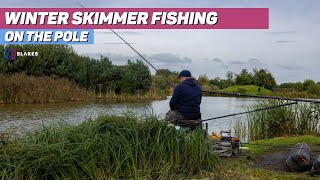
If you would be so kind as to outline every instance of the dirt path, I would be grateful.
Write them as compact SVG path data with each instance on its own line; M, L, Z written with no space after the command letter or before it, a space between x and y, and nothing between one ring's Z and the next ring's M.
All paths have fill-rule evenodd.
M286 162L287 157L291 150L292 149L288 146L283 147L279 146L278 147L270 149L267 153L260 155L257 156L253 166L256 167L270 170L277 171L283 171L290 172L291 170L287 167ZM316 145L318 146L310 146L311 150L311 160L316 159L320 154L320 145Z

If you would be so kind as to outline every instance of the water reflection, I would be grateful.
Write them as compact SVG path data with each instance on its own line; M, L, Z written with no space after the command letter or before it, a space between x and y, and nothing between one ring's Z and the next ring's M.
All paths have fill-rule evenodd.
M94 118L101 114L120 114L130 112L139 116L145 113L152 113L161 117L164 117L165 113L169 110L169 96L166 100L142 102L110 102L105 101L85 102L60 103L58 104L29 104L19 105L15 104L5 105L0 105L0 133L7 132L23 133L25 131L36 129L44 125L62 120L72 124L77 124L88 118ZM224 97L204 97L201 106L202 118L204 119L234 113L245 111L247 106L252 104L257 101L257 99ZM232 128L233 121L237 118L233 117L220 119L209 121L209 131L215 131L226 130Z

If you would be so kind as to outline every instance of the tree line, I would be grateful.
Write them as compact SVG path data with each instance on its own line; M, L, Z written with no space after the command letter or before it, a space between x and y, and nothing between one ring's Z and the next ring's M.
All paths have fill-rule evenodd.
M152 77L148 67L141 60L128 60L126 64L120 66L112 64L111 60L109 58L101 56L100 59L96 59L77 54L71 46L65 45L9 45L19 52L38 52L38 56L29 57L27 56L20 56L11 62L7 60L1 55L0 74L10 75L16 73L26 73L27 75L42 76L54 76L63 77L75 82L81 87L96 92L105 92L112 91L118 94L125 93L133 94L146 92L150 87L152 83ZM3 52L8 46L1 45L0 48L0 52Z
M7 61L2 55L0 61L0 74L9 75L16 73L24 73L28 75L41 76L54 76L66 78L76 83L81 87L96 93L101 92L112 92L116 94L142 94L151 89L155 92L165 93L164 91L170 92L171 85L162 78L161 75L165 77L175 84L179 83L177 76L179 72L173 71L166 69L159 69L153 77L148 67L143 61L137 60L128 60L125 65L114 65L108 57L101 56L99 59L91 58L87 56L77 54L71 46L65 45L10 45L19 52L38 52L38 56L29 57L27 56L20 56L11 62ZM203 89L210 90L217 90L236 85L254 85L281 92L306 92L310 94L320 95L320 83L312 80L305 80L304 82L286 83L278 85L272 73L265 69L260 69L254 68L251 73L246 69L242 69L238 74L230 71L226 74L225 78L216 77L211 79L205 74L198 76L196 79ZM0 53L9 46L0 45Z
M309 79L307 79L302 82L294 82L284 83L278 86L277 89L278 91L283 92L307 92L307 93L320 96L320 82L314 82L316 81Z
M278 85L272 73L265 69L259 69L255 68L250 72L246 69L242 69L239 73L235 73L230 71L227 72L225 78L216 77L214 78L210 78L204 74L194 77L204 90L221 90L232 86L239 85L239 86L246 85L254 85L265 88L271 90L276 93L283 93L280 95L288 95L288 93L295 93L294 96L312 97L313 95L320 96L320 82L316 82L313 80L307 79L302 82L293 82L283 83ZM176 78L179 72L171 71L167 69L159 69L155 76L155 80L159 86L164 87L170 88L171 86L168 82L167 84L160 75L161 74L167 78L176 85L180 81Z
M226 79L222 79L218 77L215 78L209 81L210 83L211 84L216 86L222 89L225 88L235 85L254 85L266 88L271 90L277 86L276 80L275 79L271 72L265 69L259 69L255 68L254 70L253 68L253 72L250 72L246 69L242 69L240 73L236 74L230 71L226 73Z
M274 76L268 70L264 69L260 69L254 68L252 74L250 71L249 73L247 69L242 69L242 71L241 72L237 74L233 72L229 71L227 72L226 77L225 79L218 77L211 79L206 75L205 74L201 75L199 75L196 79L199 84L204 87L211 87L215 86L217 90L218 89L222 89L235 85L254 85L267 88L267 89L271 89L276 87L277 85ZM175 83L179 82L177 79L178 72L171 71L167 69L160 69L156 74L156 76L161 74L163 75L170 80Z

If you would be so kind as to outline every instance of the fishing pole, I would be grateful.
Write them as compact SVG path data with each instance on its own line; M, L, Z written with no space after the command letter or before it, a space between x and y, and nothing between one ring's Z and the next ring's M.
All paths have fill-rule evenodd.
M255 112L261 111L264 110L272 109L286 106L297 104L299 102L291 102L293 103L289 103L273 106L257 109L249 111L248 111L237 113L221 116L216 117L202 120L198 120L201 122L209 121L219 119L228 117L235 116L239 115L244 114Z
M258 95L249 94L237 93L228 92L214 91L202 90L202 92L209 93L221 94L228 95L232 95L246 97L251 97L260 98L269 99L286 100L294 101L307 102L320 103L320 100L312 99L296 98L290 98L274 96Z
M225 92L215 91L202 90L202 92L209 93L222 94L229 95L233 95L246 97L250 97L263 98L270 99L287 100L294 101L309 102L320 103L320 101L318 100L307 99L297 98L288 98L272 96L253 95L250 94L234 93ZM109 29L117 36L126 44L135 52L146 62L163 78L173 87L175 87L175 85L161 73L145 58L134 48L125 40L117 33L112 29ZM84 8L85 8L83 5L76 1L77 4Z
M159 74L172 86L175 87L175 85L168 79L159 72L149 61L145 58L136 50L126 41L117 33L113 30L111 28L110 30L117 36L125 43L134 51L146 62Z
M264 98L269 99L286 100L294 101L307 102L320 103L320 101L318 100L309 99L295 98L289 98L273 96L254 95L249 94L235 93L226 92L214 91L202 90L202 92L209 93L221 94L230 95L235 95L245 97L249 97ZM174 87L175 87L173 83L168 79L165 77L147 60L136 50L128 43L124 40L121 36L111 29L109 29L113 32L125 43L134 51L143 59L154 69L168 82Z
M265 98L272 99L285 100L298 101L309 102L320 103L320 101L313 100L307 99L287 98L271 96L252 95L248 94L234 93L222 92L216 91L212 91L202 90L202 92L211 93L222 94L233 95L249 97ZM135 52L146 62L163 78L174 88L175 88L175 85L161 73L145 58L135 49L125 40L117 33L114 30L110 29L113 33L117 36L126 44ZM228 117L246 113L259 111L263 110L270 109L283 106L287 106L292 104L296 104L297 103L293 103L289 104L285 104L277 106L273 106L265 108L255 110L246 112L232 114L218 117L203 120L201 121L206 121ZM77 4L84 8L85 8L83 5L78 2L77 3Z
M175 88L175 85L161 73L145 58L134 48L125 40L117 33L112 29L109 29L117 36L126 44L135 52L146 62L163 78L174 88ZM86 8L83 5L76 1L76 3L82 7L82 8Z

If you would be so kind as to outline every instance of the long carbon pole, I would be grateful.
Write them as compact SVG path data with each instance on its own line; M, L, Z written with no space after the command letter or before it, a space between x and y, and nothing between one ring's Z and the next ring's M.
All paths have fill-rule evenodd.
M286 100L294 101L307 102L320 103L320 100L312 99L295 98L289 98L274 96L257 95L249 94L237 93L225 92L215 91L211 91L203 90L202 92L210 93L221 94L228 95L232 95L246 97L251 97L260 98L269 99Z
M126 41L117 33L113 30L111 28L110 30L117 36L126 44L141 57L146 62L159 74L172 86L175 87L175 85L168 79L157 70L149 61L145 58L136 50Z
M199 120L202 122L214 120L228 117L244 114L255 112L262 111L262 110L266 110L270 109L277 108L285 106L293 105L299 103L297 102L291 102L293 103L289 103L280 105L272 106L264 108L257 109L249 111L248 111L237 113L221 116L216 117L202 120Z
M135 52L146 62L160 75L173 87L175 87L175 85L161 73L145 58L135 49L125 40L117 33L112 29L109 29L117 36L126 44ZM83 5L76 1L77 4L84 8L86 8Z
M295 98L289 98L273 96L254 95L248 94L236 93L222 92L216 91L212 91L202 90L202 92L220 94L231 95L235 95L244 97L248 97L265 98L271 99L286 100L296 101L307 102L320 103L320 101L318 100L309 99ZM170 84L174 87L175 87L173 83L168 79L160 73L159 72L150 62L146 59L136 50L128 43L118 34L114 31L115 30L109 29L115 34L125 43L134 51L144 60L157 72Z
M235 93L224 92L216 91L212 91L202 90L202 92L209 93L220 94L229 95L233 95L245 97L252 97L259 98L272 99L285 100L296 101L307 102L320 103L320 100L307 99L297 98L288 98L272 96L253 95L249 94ZM175 85L167 78L161 73L145 58L135 49L125 40L117 33L112 29L109 29L117 36L126 44L135 52L146 62L160 75L173 87L175 87ZM83 8L85 8L83 5L76 1L77 4Z

